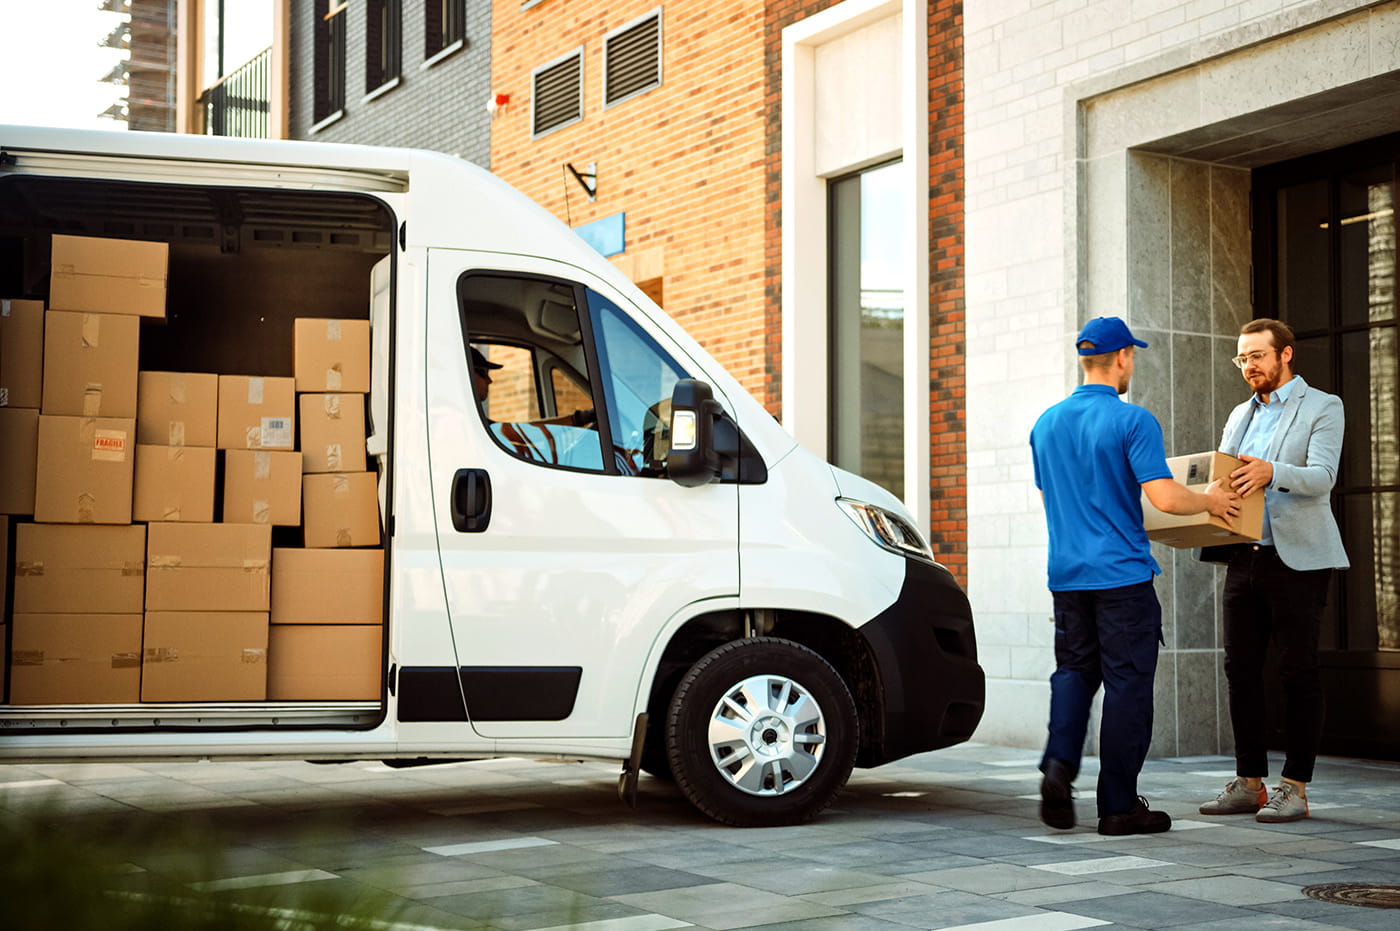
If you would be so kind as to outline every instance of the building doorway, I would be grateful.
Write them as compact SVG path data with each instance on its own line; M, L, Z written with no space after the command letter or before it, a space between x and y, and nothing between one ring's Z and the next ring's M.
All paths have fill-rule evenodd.
M1294 369L1310 383L1342 397L1346 413L1343 447L1333 502L1352 567L1335 576L1320 645L1327 703L1322 752L1400 761L1400 355L1397 350L1396 179L1400 163L1400 133L1253 171L1255 313L1288 321L1298 336Z

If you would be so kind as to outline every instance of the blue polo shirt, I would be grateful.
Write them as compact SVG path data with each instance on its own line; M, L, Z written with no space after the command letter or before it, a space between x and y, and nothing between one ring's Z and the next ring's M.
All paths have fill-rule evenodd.
M1030 434L1036 484L1043 494L1049 538L1048 586L1051 591L1102 590L1150 581L1160 570L1152 554L1142 519L1141 483L1172 476L1166 462L1161 428L1155 417L1143 407L1121 401L1114 387L1087 383L1041 415Z

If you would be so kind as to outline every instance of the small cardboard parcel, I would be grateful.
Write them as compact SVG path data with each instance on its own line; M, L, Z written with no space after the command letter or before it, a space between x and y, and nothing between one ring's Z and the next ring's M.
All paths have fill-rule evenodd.
M1257 541L1262 534L1264 495L1262 490L1242 499L1240 515L1231 523L1205 512L1184 516L1165 513L1153 507L1144 493L1142 500L1144 523L1149 539L1176 548L1191 548ZM1167 459L1173 479L1200 493L1209 483L1218 479L1228 483L1229 474L1244 464L1240 459L1215 450Z

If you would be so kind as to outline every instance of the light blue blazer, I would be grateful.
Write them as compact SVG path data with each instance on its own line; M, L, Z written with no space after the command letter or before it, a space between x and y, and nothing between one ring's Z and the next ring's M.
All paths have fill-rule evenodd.
M1265 503L1278 556L1289 567L1299 571L1348 567L1349 563L1329 501L1336 479L1344 426L1343 404L1338 397L1308 385L1300 376L1284 406L1266 458L1274 467L1273 483L1266 489ZM1229 416L1222 435L1220 451L1237 456L1252 415L1252 398L1237 406Z

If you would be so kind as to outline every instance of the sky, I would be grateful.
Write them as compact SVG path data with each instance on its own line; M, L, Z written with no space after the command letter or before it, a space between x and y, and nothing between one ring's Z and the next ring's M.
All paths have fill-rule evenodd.
M123 20L123 15L99 11L100 0L0 0L0 124L24 124L122 130L126 123L97 116L125 94L125 87L100 81L125 55L121 50L102 48L100 44Z

